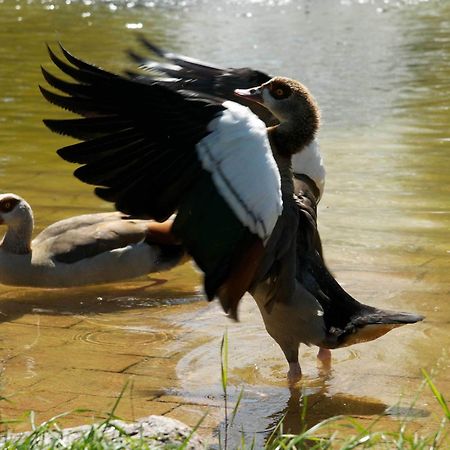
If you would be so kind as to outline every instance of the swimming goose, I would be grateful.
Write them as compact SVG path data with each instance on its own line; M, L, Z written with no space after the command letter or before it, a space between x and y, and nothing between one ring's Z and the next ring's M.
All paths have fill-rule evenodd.
M206 79L211 71L220 77L220 70L191 59L175 56L175 64L155 63L150 68L161 72L163 76L129 74L125 76L116 75L80 60L62 48L63 60L50 50L51 59L72 81L64 81L43 69L47 82L66 96L41 88L44 97L50 102L81 115L81 119L45 120L46 125L54 132L70 135L83 141L57 151L65 160L82 164L74 173L82 181L99 186L95 191L101 198L114 202L117 209L133 215L145 215L162 221L177 210L177 215L170 232L183 243L205 275L204 286L209 301L217 296L226 312L236 319L238 302L247 290L253 295L262 313L267 330L281 347L290 365L289 378L299 379L298 348L300 343L313 344L325 349L372 339L396 326L421 320L417 315L382 311L360 304L343 291L328 271L321 256L321 246L315 220L315 208L323 188L323 167L316 147L312 145L319 123L318 107L308 91L300 82L282 77L274 77L253 88L233 90L237 101L256 102L270 111L264 121L275 124L268 127L246 108L213 89L205 92L195 82L199 69ZM307 149L311 149L308 159L315 163L314 173L309 173L306 166L298 174L295 190L292 167L293 159ZM378 331L371 333L364 332L373 324ZM178 78L171 77L170 70L177 70Z
M133 219L119 212L90 214L72 217L54 223L45 229L32 240L33 222L33 213L29 204L20 196L10 193L0 194L0 223L8 227L0 243L0 283L18 286L41 287L68 287L119 281L148 274L152 272L167 270L181 262L184 252L180 246L163 238L158 241L163 245L156 245L159 234L157 230L165 225L150 221ZM147 243L151 233L152 244Z

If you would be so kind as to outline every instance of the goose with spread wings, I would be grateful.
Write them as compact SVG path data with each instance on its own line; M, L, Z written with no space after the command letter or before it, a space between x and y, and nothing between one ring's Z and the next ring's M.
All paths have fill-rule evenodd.
M160 60L145 60L135 53L130 53L148 72L130 72L124 75L114 74L77 58L62 47L62 57L50 50L51 61L72 80L68 81L42 69L48 84L61 93L41 87L44 96L49 102L82 116L75 119L49 119L44 122L52 131L71 136L82 141L58 150L62 158L81 165L74 173L81 181L97 186L95 192L101 198L114 203L118 211L162 221L177 213L169 233L182 243L204 274L204 288L209 301L217 296L227 314L236 319L239 300L247 290L253 295L263 316L267 331L281 347L289 364L288 378L295 381L301 374L298 358L299 343L318 345L322 349L333 348L373 339L400 325L421 320L422 316L380 310L357 302L338 285L324 264L316 222L316 206L323 189L324 173L320 155L314 141L319 125L319 113L317 105L307 88L297 81L282 77L270 77L250 69L222 69L182 56L166 53L147 41L142 41ZM253 111L243 106L244 101Z

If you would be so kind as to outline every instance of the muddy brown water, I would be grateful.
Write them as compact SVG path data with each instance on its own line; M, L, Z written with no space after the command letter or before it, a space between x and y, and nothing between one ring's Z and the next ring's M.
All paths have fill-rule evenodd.
M354 414L366 423L383 413L382 427L396 427L405 414L414 428L431 428L439 419L439 408L425 389L414 402L422 381L421 368L430 371L444 395L450 396L449 360L450 344L450 3L443 1L249 1L134 1L0 1L0 191L20 194L34 206L37 231L58 219L87 212L108 211L111 207L93 196L90 188L74 180L71 165L58 159L54 149L72 141L52 134L42 124L43 117L59 117L60 112L43 101L37 87L42 81L39 65L49 65L44 43L61 41L76 54L117 72L129 65L123 50L136 47L133 36L139 31L168 49L227 66L248 66L302 80L314 93L322 109L321 145L327 169L327 185L318 216L327 261L340 281L355 297L376 306L418 312L427 316L423 323L397 329L375 342L334 351L332 368L317 366L314 348L300 349L304 380L292 390L285 383L286 365L280 351L265 332L252 299L244 299L240 324L228 322L217 305L204 302L198 274L187 264L173 272L114 285L62 290L41 290L0 286L0 398L1 420L20 419L7 427L18 430L31 428L27 411L35 411L37 423L62 413L84 409L61 419L63 424L86 423L109 411L125 385L125 391L116 413L127 420L153 413L178 418L193 425L209 410L200 430L209 437L224 417L220 371L220 341L226 329L229 337L229 393L231 405L243 387L243 398L230 439L238 443L241 430L261 443L283 415L286 430L299 431L302 406L307 398L307 423L311 425L334 414Z

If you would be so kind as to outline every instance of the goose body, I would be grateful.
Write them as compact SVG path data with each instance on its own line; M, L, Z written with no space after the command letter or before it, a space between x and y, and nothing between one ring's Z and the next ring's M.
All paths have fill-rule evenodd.
M75 137L81 142L57 151L65 160L82 164L74 173L82 181L99 186L95 191L99 196L115 203L117 209L135 215L146 215L161 221L177 210L177 216L169 232L180 240L205 275L204 286L209 301L218 296L224 309L231 317L236 318L239 300L247 290L253 295L261 312L267 330L280 346L290 366L289 378L296 379L301 375L297 352L301 343L317 345L322 349L319 355L329 355L326 349L374 339L396 326L421 320L418 315L377 310L356 301L339 286L325 265L316 220L316 208L324 187L324 167L315 139L319 124L319 112L313 97L301 83L282 77L272 77L250 69L223 69L179 55L166 53L147 41L141 40L159 61L146 59L135 53L129 53L147 72L129 72L124 76L113 74L76 58L62 48L64 60L50 51L51 59L60 70L72 78L72 82L65 82L44 70L46 81L64 95L40 88L48 101L80 115L81 119L45 120L46 125L53 131ZM367 333L368 327L374 327L378 331Z
M0 283L8 285L55 288L114 282L145 275L152 272L166 270L180 263L184 252L179 245L159 245L148 242L152 222L145 220L134 220L119 212L81 215L62 220L51 225L31 240L33 228L33 214L30 205L22 198L14 194L0 194L0 224L6 225L7 229L0 244Z

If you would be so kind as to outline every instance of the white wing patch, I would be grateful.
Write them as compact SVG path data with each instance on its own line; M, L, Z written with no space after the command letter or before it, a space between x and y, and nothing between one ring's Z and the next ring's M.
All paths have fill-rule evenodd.
M209 134L197 143L196 149L204 169L211 173L213 181L220 194L226 201L241 222L264 241L268 239L282 210L281 186L280 175L269 144L265 124L247 108L234 102L227 101L223 104L227 109L209 123L208 128Z
M320 192L320 197L322 196L325 185L325 169L317 140L315 138L307 147L303 148L300 152L293 155L292 162L293 174L302 174L306 175L314 181Z

